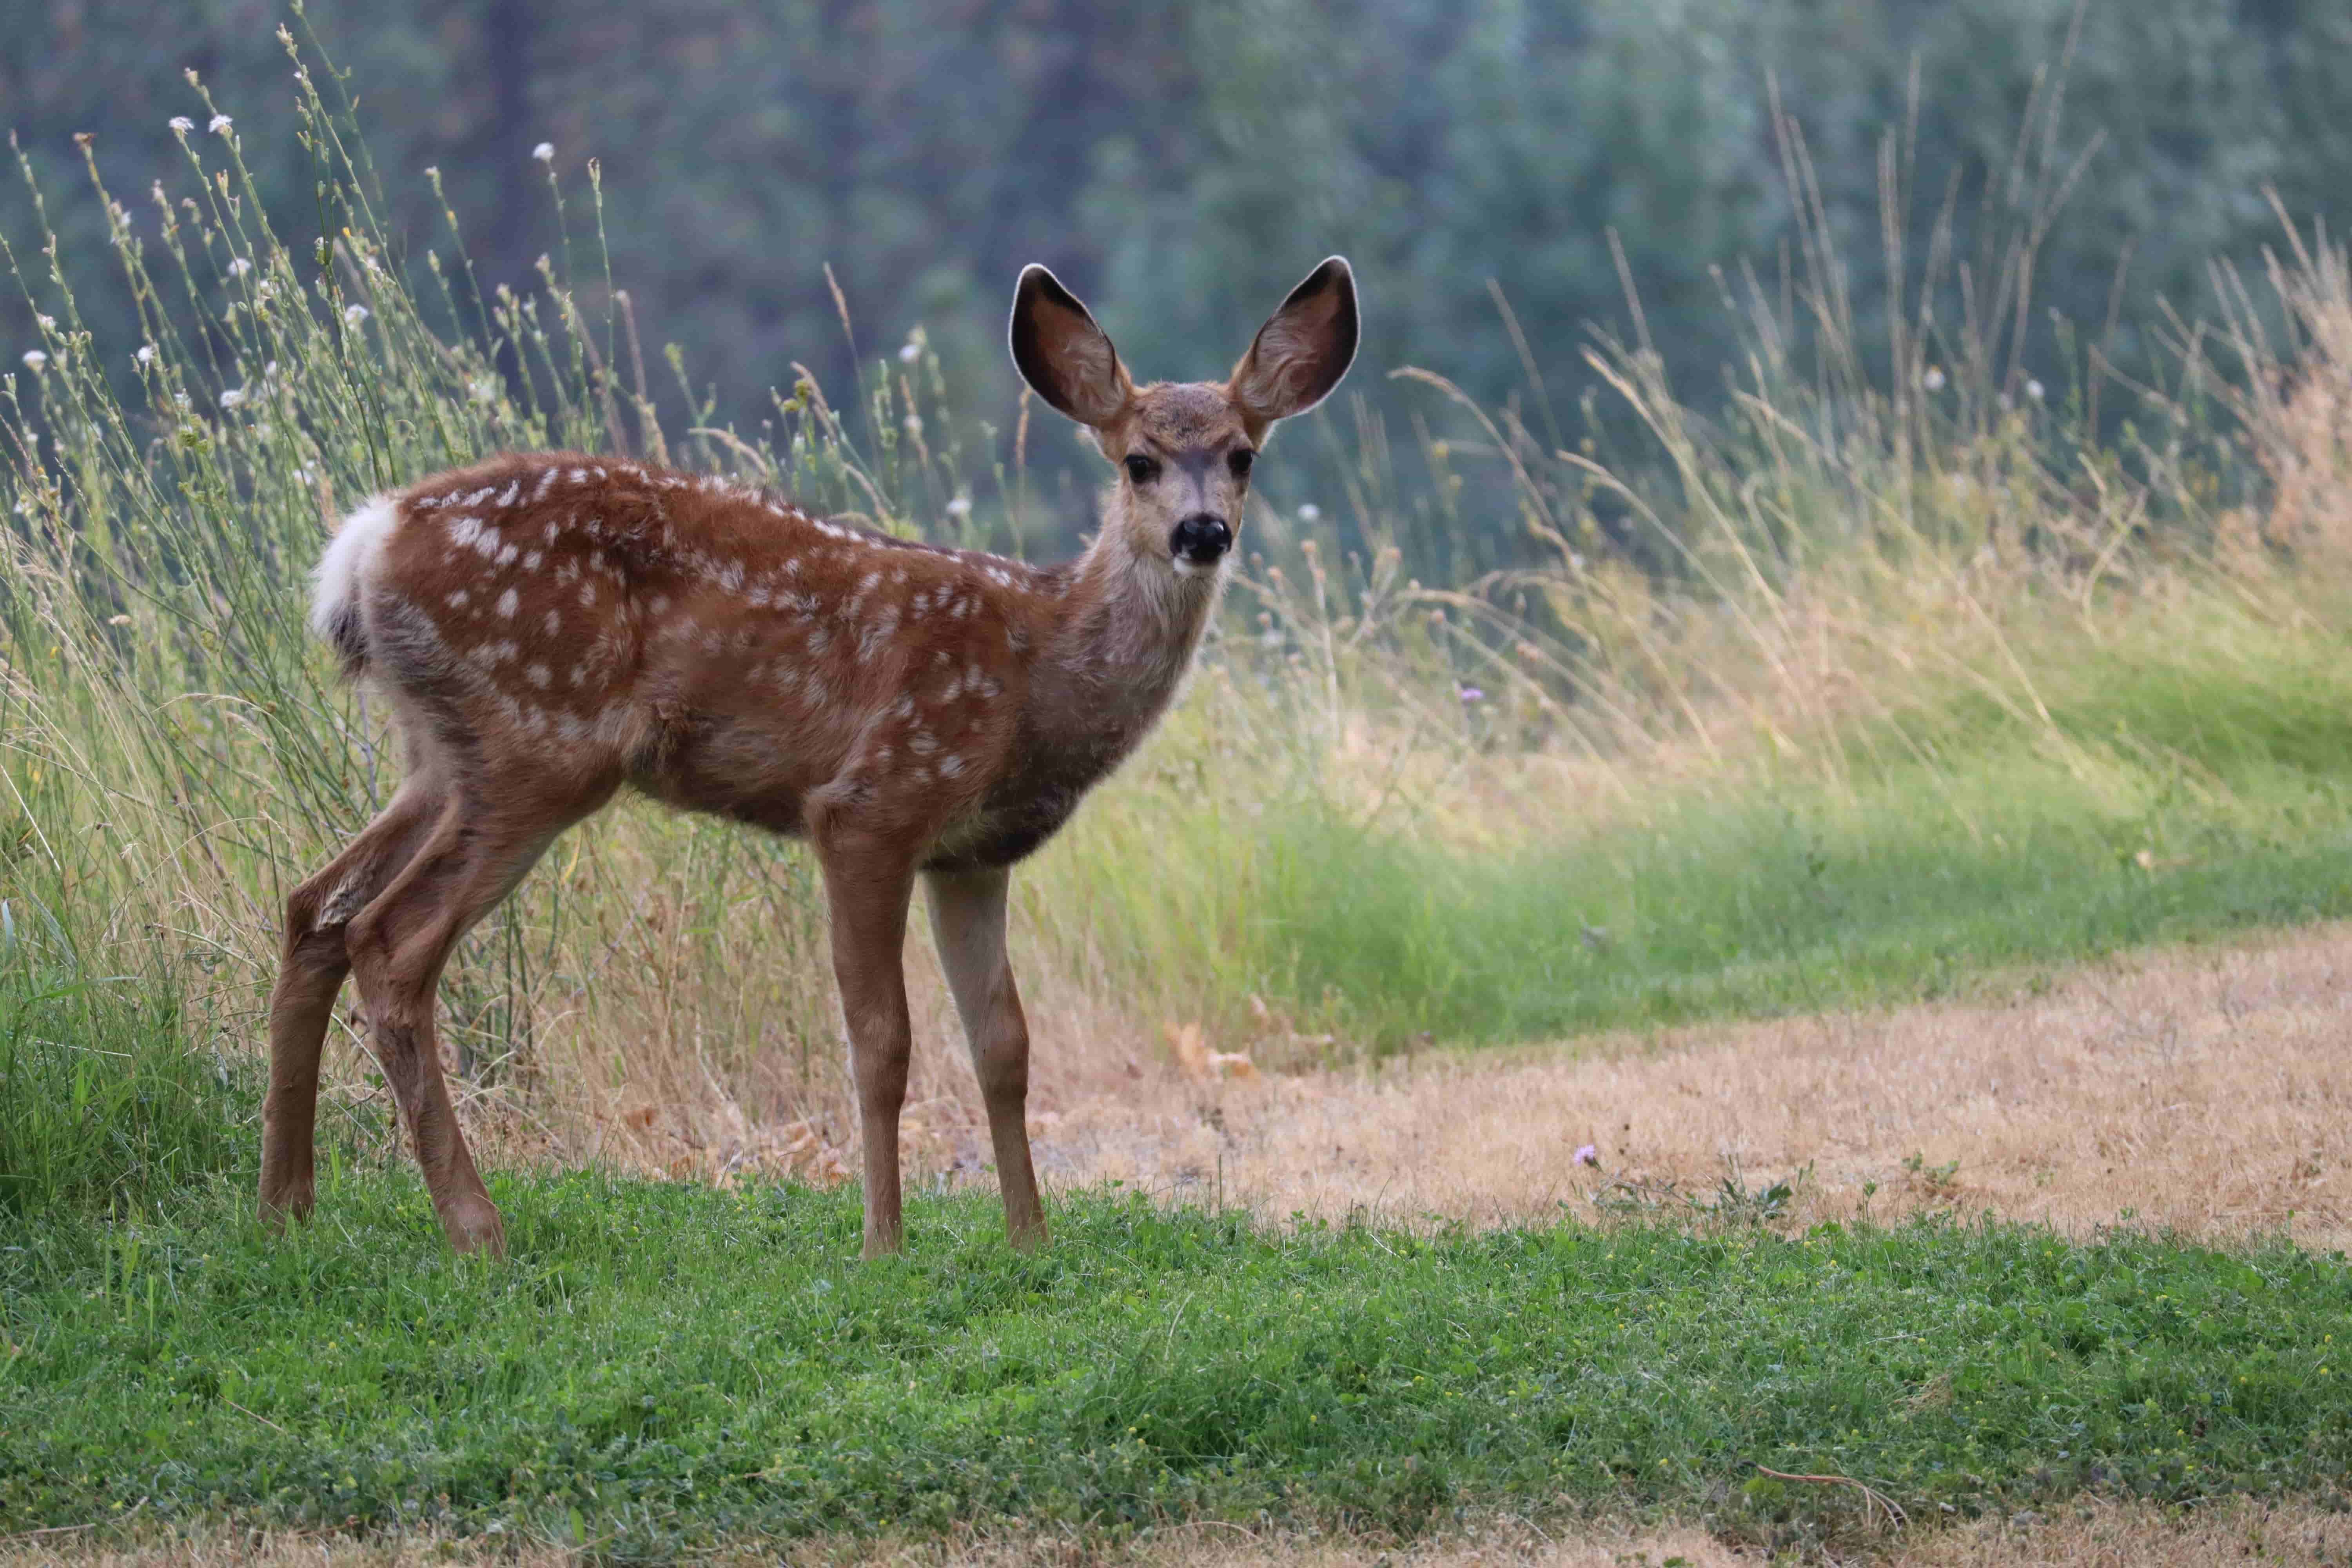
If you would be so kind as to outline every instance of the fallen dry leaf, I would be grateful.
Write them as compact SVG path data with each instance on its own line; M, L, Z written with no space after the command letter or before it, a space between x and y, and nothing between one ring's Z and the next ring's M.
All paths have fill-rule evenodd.
M1210 1053L1204 1043L1202 1027L1196 1021L1180 1025L1170 1022L1163 1024L1163 1033L1179 1067L1187 1076L1196 1079L1207 1078L1211 1070Z

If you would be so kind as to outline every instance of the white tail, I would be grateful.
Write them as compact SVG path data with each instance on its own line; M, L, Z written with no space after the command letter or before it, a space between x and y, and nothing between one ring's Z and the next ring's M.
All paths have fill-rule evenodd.
M315 634L352 659L361 656L358 613L360 583L373 569L374 560L399 519L396 500L378 495L344 520L313 573L313 594L310 625Z
M1043 398L1087 425L1120 474L1095 543L1076 562L1051 567L923 545L814 518L789 505L711 479L569 452L502 457L372 500L348 517L318 567L311 625L394 703L408 751L407 776L386 811L289 899L271 1019L272 1061L260 1184L265 1215L310 1211L319 1051L343 977L357 979L372 1044L412 1131L436 1208L457 1247L501 1249L503 1232L454 1120L433 1033L434 992L453 943L515 886L555 837L629 786L675 805L809 838L822 867L859 1096L869 1257L901 1241L898 1134L910 1047L900 952L913 881L925 879L938 945L979 1072L1013 1240L1033 1246L1046 1234L1024 1123L1029 1037L1003 943L1009 868L1050 836L1146 732L1176 691L1213 608L1256 448L1273 423L1326 396L1352 359L1358 333L1352 276L1335 257L1293 291L1225 383L1134 385L1087 310L1040 267L1022 274L1009 337L1016 364Z

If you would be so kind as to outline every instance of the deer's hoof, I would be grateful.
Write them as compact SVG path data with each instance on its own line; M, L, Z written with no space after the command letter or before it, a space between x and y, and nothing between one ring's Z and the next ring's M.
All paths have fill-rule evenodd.
M258 1216L264 1226L273 1234L282 1234L288 1219L300 1222L309 1220L315 1205L315 1192L311 1183L306 1181L289 1184L275 1192L265 1191L259 1199Z
M494 1259L503 1258L506 1252L502 1218L487 1198L472 1198L455 1201L442 1215L444 1226L453 1249L459 1254L482 1256Z

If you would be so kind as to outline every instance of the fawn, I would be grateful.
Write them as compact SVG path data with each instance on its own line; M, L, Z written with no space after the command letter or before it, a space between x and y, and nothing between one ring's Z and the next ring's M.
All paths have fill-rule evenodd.
M1030 1041L1004 942L1009 870L1065 823L1085 794L1134 749L1175 695L1214 606L1256 453L1274 424L1326 398L1352 363L1360 331L1351 269L1337 256L1318 266L1267 320L1225 383L1135 384L1087 308L1040 265L1021 273L1008 330L1014 365L1036 395L1084 427L1116 470L1096 535L1078 560L1052 567L910 542L831 521L719 480L574 453L506 455L373 499L344 520L317 568L311 626L393 701L406 750L405 776L384 811L288 900L271 1022L259 1201L266 1221L312 1209L315 1104L323 1037L345 974L355 975L370 1044L407 1123L434 1205L455 1248L503 1253L503 1228L454 1118L434 1032L435 992L453 943L513 889L555 837L630 786L677 808L712 813L810 840L822 871L862 1130L865 1256L898 1251L902 1237L898 1132L911 1047L901 950L917 873L985 1104L1011 1242L1026 1249L1047 1236L1024 1124Z

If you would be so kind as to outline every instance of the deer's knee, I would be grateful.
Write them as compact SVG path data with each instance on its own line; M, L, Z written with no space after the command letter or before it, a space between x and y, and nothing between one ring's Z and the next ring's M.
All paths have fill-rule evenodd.
M340 950L346 931L373 894L376 877L372 864L362 864L327 872L302 884L287 898L284 930L289 945L328 940Z
M306 883L289 895L283 910L282 942L285 957L290 962L327 963L341 965L344 961L343 920L332 919L331 890L313 883Z

